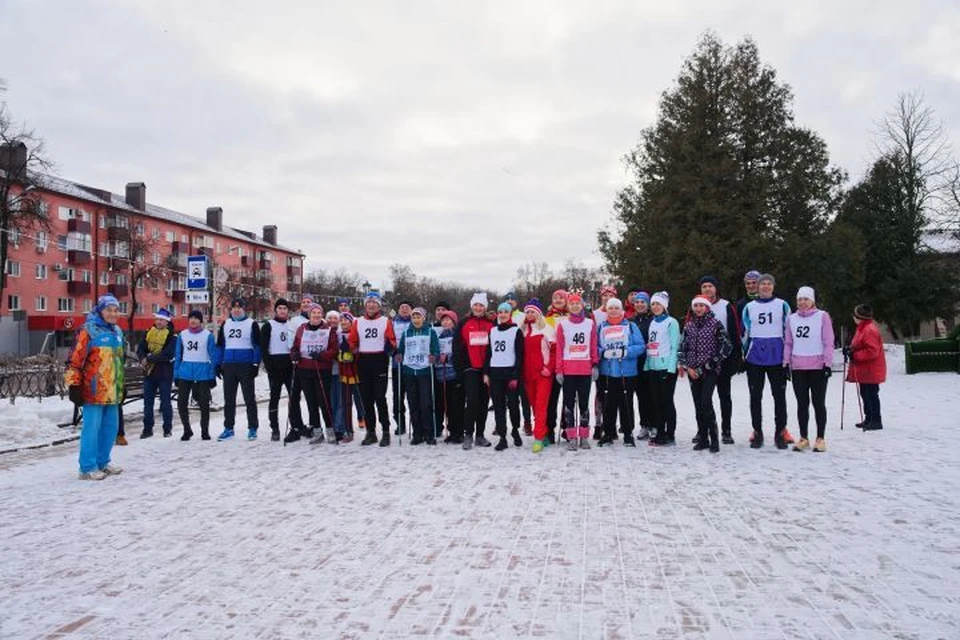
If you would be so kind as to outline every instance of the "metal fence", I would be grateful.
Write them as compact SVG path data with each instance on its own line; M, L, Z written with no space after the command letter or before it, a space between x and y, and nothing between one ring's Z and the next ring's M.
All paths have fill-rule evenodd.
M13 400L20 397L37 398L53 396L64 396L67 392L64 383L64 373L65 365L48 356L36 356L19 360L8 360L0 362L0 397Z

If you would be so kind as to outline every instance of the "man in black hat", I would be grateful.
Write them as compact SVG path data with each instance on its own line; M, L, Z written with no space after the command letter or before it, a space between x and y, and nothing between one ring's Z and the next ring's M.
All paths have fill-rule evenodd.
M274 304L275 316L261 325L259 332L259 342L265 368L267 372L270 390L268 412L272 441L280 441L279 420L279 400L282 389L286 386L288 398L292 397L292 386L293 366L290 354L296 328L289 319L289 302L280 297Z

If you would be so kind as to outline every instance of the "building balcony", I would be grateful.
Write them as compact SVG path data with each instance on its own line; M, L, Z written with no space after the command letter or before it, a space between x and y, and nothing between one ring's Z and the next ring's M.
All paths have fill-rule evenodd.
M176 303L182 303L185 301L185 297L186 291L184 290L173 290L170 296L172 301Z
M129 291L128 285L122 284L112 284L107 287L108 292L118 298L125 297L128 295Z
M85 265L90 263L92 259L90 250L68 250L67 255L68 263L72 265Z
M92 292L92 285L90 282L78 281L67 281L67 290L68 294L73 296L88 295Z
M288 277L297 276L301 275L301 270L299 266L287 265L286 272Z
M178 241L174 241L172 244L172 253L175 255L188 255L190 251L189 243Z
M72 219L68 220L67 228L68 232L74 232L84 234L92 234L92 226L90 222L75 218Z
M207 247L200 247L197 252L198 255L203 255L209 257L213 257L214 253L213 248Z
M245 256L241 257L241 265L245 267L250 266L252 266L252 258L249 256Z
M130 260L126 258L119 257L113 256L115 257L107 257L107 269L114 271L125 270L129 268L130 264Z
M272 263L270 259L265 258L261 258L259 261L259 268L269 270L271 267Z
M107 239L115 241L124 241L129 240L130 234L129 229L125 227L115 226L108 226L106 230Z

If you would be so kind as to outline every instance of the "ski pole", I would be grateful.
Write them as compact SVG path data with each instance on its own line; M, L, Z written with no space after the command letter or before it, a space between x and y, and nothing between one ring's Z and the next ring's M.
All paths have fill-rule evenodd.
M847 363L845 357L844 359L842 370L841 387L841 405L840 426L841 432L844 427L844 412L845 400L846 378L846 373Z
M437 421L435 401L434 376L434 367L433 363L430 363L430 381L431 403L431 413L433 425L434 439L438 438L437 427Z
M322 381L319 368L315 369L318 385L318 389L327 411L326 415L324 417L324 422L328 425L330 425L330 429L333 430L333 417L329 402Z
M290 408L292 400L292 392L295 381L296 366L294 365L291 370L290 383L288 387L288 408L286 420L284 440L283 441L283 446L285 447L287 443L287 436L289 435L291 427L290 416Z
M397 371L397 375L399 379L398 390L399 401L398 410L398 445L402 448L402 439L405 429L405 416L404 407L403 382L402 363L398 363Z

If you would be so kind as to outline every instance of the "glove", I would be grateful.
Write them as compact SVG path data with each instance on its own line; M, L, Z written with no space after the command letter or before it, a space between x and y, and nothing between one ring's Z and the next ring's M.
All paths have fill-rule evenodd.
M315 361L320 361L322 357L323 353L322 351L315 351L311 353L310 354L310 358Z
M216 377L222 379L223 375L222 365L218 365L215 367L215 371Z
M789 366L784 364L783 368L785 376L785 380L789 381L792 379L791 370Z
M394 356L394 359L397 364L401 364L403 359L403 355L398 353Z
M608 349L604 351L604 359L610 360L615 359L619 359L623 358L624 354L624 349L614 348L616 349Z
M514 379L508 382L507 387L509 391L514 392L518 389L518 381Z
M298 353L293 353L295 354L291 354L291 361L294 366L298 365L301 359L301 355Z
M73 385L69 387L69 398L74 405L81 406L84 404L83 391L82 385Z
M255 378L258 376L259 372L259 365L255 364L253 365L252 366L252 377Z
M555 378L558 383L558 384L562 385L564 381L564 375L561 373L557 373L555 377Z
M597 381L599 377L599 369L597 366L593 366L595 367L592 367L591 376L592 381Z
M746 372L747 370L747 365L745 360L741 359L738 364L737 371L736 369L736 374L741 374Z
M829 379L832 375L832 369L828 366L825 365L823 368L823 374L824 378Z

